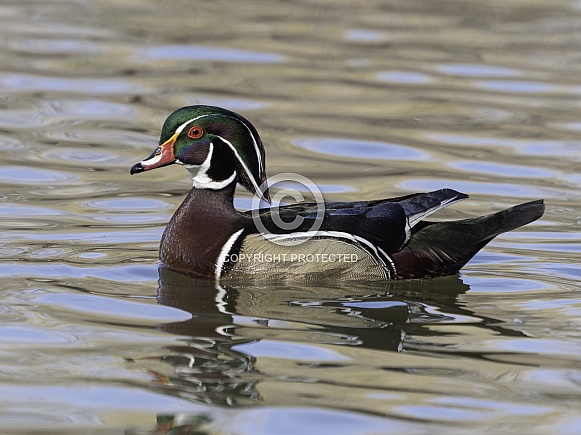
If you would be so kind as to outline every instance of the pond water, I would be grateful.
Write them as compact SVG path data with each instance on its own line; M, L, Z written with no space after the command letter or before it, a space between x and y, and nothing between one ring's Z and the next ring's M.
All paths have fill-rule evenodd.
M581 209L581 2L572 0L410 1L171 1L4 1L0 7L0 226L0 431L10 433L168 433L173 427L196 433L274 434L469 433L581 433ZM176 108L197 103L219 105L241 113L255 124L266 145L268 175L296 171L317 183L327 200L375 199L449 187L468 193L470 198L439 213L441 220L476 216L544 197L548 208L542 220L495 239L456 276L431 280L317 285L218 285L194 281L158 267L157 250L162 230L192 184L184 168L172 167L130 177L128 168L154 150L164 118ZM240 188L236 205L248 209L251 195Z

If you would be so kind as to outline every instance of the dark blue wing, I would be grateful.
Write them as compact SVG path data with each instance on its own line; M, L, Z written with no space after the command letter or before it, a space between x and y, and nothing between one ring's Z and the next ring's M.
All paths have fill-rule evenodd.
M259 210L259 216L265 228L273 234L283 234L309 231L320 223L319 231L332 231L352 234L365 239L389 253L398 251L408 240L413 226L423 218L445 206L465 198L468 196L451 189L442 189L437 191L421 194L416 194L395 198L370 201L348 202L331 202L325 203L322 215L322 222L317 222L319 209L316 203L306 203L284 206L277 208ZM277 224L281 220L286 223L296 222L297 226L293 226L292 230L284 228Z

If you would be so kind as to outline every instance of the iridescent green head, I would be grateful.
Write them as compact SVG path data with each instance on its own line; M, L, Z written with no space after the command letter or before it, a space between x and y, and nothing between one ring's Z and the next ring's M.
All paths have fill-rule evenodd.
M164 122L158 148L147 158L131 167L131 174L141 172L175 163L184 165L192 174L195 188L220 190L235 182L239 183L252 193L268 201L270 200L266 182L264 149L260 138L255 128L245 118L229 110L213 106L196 105L181 108L172 113Z

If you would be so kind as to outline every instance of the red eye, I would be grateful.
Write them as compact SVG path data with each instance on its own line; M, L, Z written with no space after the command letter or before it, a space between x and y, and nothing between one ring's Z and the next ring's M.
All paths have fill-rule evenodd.
M191 138L193 139L197 139L201 137L204 133L203 129L199 126L194 126L190 128L187 135Z

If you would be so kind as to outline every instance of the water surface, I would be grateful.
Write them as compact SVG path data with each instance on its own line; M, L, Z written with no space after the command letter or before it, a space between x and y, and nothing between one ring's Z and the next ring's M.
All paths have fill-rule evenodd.
M345 433L580 433L581 297L580 165L581 9L575 1L407 2L288 1L257 2L57 1L4 2L0 9L0 226L0 428L11 433L164 433L176 426L203 433ZM163 228L191 186L187 173L177 166L130 177L129 167L153 151L163 119L177 107L198 103L219 105L241 113L255 124L266 145L268 175L294 171L314 180L327 200L372 199L450 187L470 194L470 199L439 213L441 220L474 217L541 197L547 201L546 215L538 222L494 240L456 276L408 282L327 284L308 287L288 284L216 284L194 281L158 267L157 250ZM250 193L240 190L235 204L246 210L252 204Z

